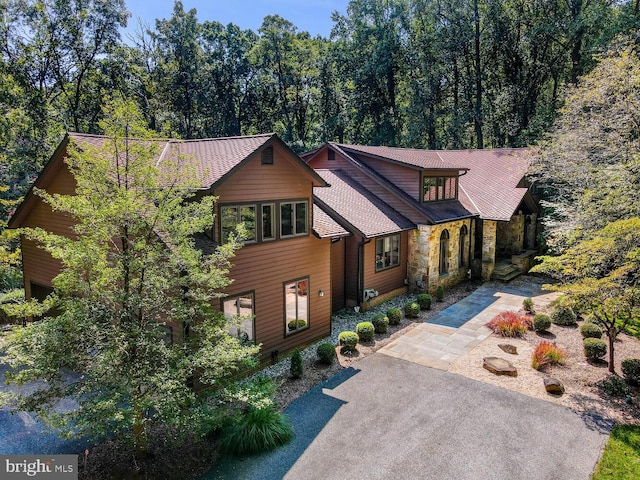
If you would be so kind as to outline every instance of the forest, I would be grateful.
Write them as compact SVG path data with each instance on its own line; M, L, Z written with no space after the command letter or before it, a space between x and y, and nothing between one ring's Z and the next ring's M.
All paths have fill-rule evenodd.
M0 2L0 70L0 183L8 188L0 194L5 200L22 196L66 131L100 134L101 108L110 97L118 96L134 100L142 110L149 127L159 135L188 139L275 132L296 151L307 151L327 141L437 149L513 147L533 145L549 131L569 89L596 65L597 56L619 38L633 38L640 21L640 0L351 0L344 15L334 11L331 38L312 37L281 16L266 16L258 31L244 30L235 25L199 18L196 9L187 10L177 1L170 18L156 20L154 25L137 24L134 35L123 38L122 29L131 19L124 0L7 0ZM0 206L4 218L11 207Z

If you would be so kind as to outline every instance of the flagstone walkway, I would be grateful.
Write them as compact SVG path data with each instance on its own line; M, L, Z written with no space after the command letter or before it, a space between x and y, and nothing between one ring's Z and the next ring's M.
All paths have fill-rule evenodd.
M528 297L533 298L537 308L547 305L561 294L554 292L550 293L542 290L540 285L532 283L516 284L486 283L466 298L444 310L379 350L380 353L422 365L446 371L456 361L474 348L491 335L491 331L484 325L500 312L521 309L523 300Z

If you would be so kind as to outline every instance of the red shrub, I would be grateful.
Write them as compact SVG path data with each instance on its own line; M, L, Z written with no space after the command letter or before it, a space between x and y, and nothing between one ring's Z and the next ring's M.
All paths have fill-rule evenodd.
M560 349L554 343L543 341L536 348L532 356L532 367L537 370L542 370L548 365L565 364L565 353Z
M497 315L490 321L486 324L492 331L505 337L516 337L523 336L532 326L531 319L512 311L505 311Z

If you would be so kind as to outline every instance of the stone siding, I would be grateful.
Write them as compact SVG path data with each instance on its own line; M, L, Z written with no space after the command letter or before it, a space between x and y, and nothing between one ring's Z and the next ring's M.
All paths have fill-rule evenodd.
M494 270L496 257L496 240L497 222L490 220L483 220L483 224L482 255L482 281L489 281Z
M525 217L521 212L519 214L512 216L509 222L498 222L497 231L497 255L500 257L509 257L512 255L516 255L522 252L524 248Z

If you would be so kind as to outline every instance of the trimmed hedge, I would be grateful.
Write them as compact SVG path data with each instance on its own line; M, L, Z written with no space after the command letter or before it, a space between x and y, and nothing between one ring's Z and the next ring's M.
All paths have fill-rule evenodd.
M622 371L626 381L631 385L637 386L640 385L640 359L627 358L622 361Z
M420 310L420 305L416 302L409 302L404 305L405 316L408 318L418 318Z
M577 324L577 317L574 311L570 307L560 306L556 306L553 310L551 314L551 321L555 324L563 326L572 326Z
M416 298L416 303L418 303L422 311L423 310L427 310L431 309L432 302L432 298L430 294L422 293L423 294L418 294Z
M375 330L373 323L365 321L366 322L361 322L356 325L356 332L359 337L360 341L371 341L373 338Z
M373 324L375 333L378 334L382 334L387 332L389 323L389 318L381 314L377 314L372 318L371 323Z
M550 327L552 322L548 315L540 314L536 314L533 319L533 329L537 332L542 332L548 330Z
M317 348L317 353L320 363L327 365L332 365L336 357L335 345L328 343L321 343Z
M388 310L387 310L386 314L389 320L389 324L392 325L399 325L402 319L402 312L400 309L396 308L392 308Z
M596 338L600 339L602 337L603 333L602 329L594 323L586 322L580 327L580 331L584 339L585 338Z
M585 338L583 342L584 351L585 355L588 360L600 360L606 355L607 351L607 345L603 340L595 338Z
M338 340L340 345L344 351L349 352L355 351L357 343L359 342L359 337L357 333L352 331L344 331L339 334Z

